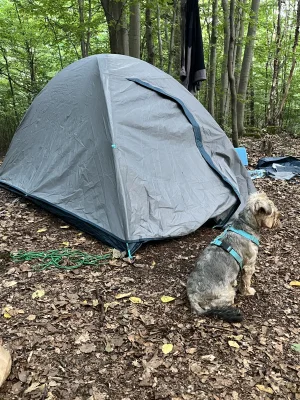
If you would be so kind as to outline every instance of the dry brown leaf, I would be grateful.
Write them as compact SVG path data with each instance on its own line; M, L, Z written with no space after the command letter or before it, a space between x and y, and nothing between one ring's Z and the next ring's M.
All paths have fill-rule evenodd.
M96 350L96 346L94 344L90 343L91 344L84 344L78 349L83 353L91 353L95 351Z

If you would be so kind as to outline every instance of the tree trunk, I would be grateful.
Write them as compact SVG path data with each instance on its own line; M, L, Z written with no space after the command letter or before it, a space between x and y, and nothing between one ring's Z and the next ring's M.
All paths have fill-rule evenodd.
M140 8L140 4L137 2L130 5L130 17L129 38L129 55L136 58L140 59Z
M249 98L250 114L249 124L251 127L255 127L255 97L254 84L253 67L253 63L251 67L251 73L250 71L251 76L250 85L250 100Z
M279 120L281 119L284 106L287 99L292 79L294 71L296 64L296 51L298 44L299 40L300 18L300 0L298 0L297 9L297 15L295 32L293 48L292 49L292 63L287 81L281 102L278 108L276 119Z
M278 15L277 19L276 40L276 50L274 58L273 67L273 75L270 93L269 103L268 106L267 125L272 126L276 126L277 124L275 113L276 106L277 100L277 93L276 91L278 86L279 68L279 56L281 48L281 1L283 0L278 0Z
M12 99L15 117L17 124L19 124L19 118L16 103L16 101L14 89L11 76L10 71L8 60L5 49L1 47L1 51L4 59L5 61L5 67L10 88Z
M232 141L234 147L238 147L238 140L237 117L237 98L235 82L234 71L234 57L235 35L234 17L235 5L235 0L230 0L230 11L229 15L230 25L230 36L228 58L228 76L230 85L231 97L231 107L232 129Z
M162 71L163 69L163 48L162 43L161 28L160 11L160 7L158 3L157 6L157 22L158 40L159 60L159 67Z
M100 0L105 13L106 19L108 25L110 46L111 53L116 54L122 54L129 55L129 46L128 33L126 19L126 1L120 0Z
M46 19L53 33L55 40L55 42L57 43L59 58L61 70L62 69L64 68L63 63L63 61L60 46L59 42L55 28L54 24L53 23L49 17L46 17Z
M241 71L240 75L238 91L237 110L237 118L238 132L239 136L243 136L245 132L244 123L244 117L246 97L247 89L249 80L250 72L253 56L254 42L256 34L257 21L259 8L260 0L252 0L251 9L251 15L248 27L247 40L245 48Z
M175 32L175 28L177 13L177 6L178 2L179 1L175 0L173 2L173 13L171 29L170 37L169 52L168 71L167 69L168 74L171 74L173 61L174 53L174 42Z
M84 0L78 0L78 4L79 22L80 36L80 40L81 54L82 58L86 57L86 45L85 41L84 22Z
M235 48L234 63L235 67L234 71L235 75L236 85L237 89L239 87L239 83L241 68L241 63L243 50L244 28L244 16L245 12L244 9L246 1L247 0L242 0L242 6L239 8L238 13L238 29L236 30L237 34L237 38Z
M212 26L210 46L210 62L209 66L208 89L208 110L213 117L214 117L215 112L214 108L215 92L216 68L216 56L217 34L217 28L218 18L217 14L218 10L218 0L214 0L212 4Z
M89 55L90 47L91 28L92 12L92 4L91 0L88 0L88 6L89 4L88 13L88 27L86 37L86 46L85 51L86 57Z
M223 32L224 32L223 58L222 62L221 81L220 111L219 120L220 125L224 130L226 116L227 112L228 98L228 69L227 65L228 63L229 41L229 23L230 25L229 19L228 0L222 0L222 4L224 24Z
M146 28L146 37L147 57L147 62L153 65L155 65L155 53L153 40L153 36L152 19L151 10L149 2L147 2L146 11L145 10Z

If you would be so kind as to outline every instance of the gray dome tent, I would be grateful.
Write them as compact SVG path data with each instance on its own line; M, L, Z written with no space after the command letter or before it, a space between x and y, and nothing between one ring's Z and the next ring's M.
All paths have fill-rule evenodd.
M194 231L211 218L222 226L241 207L254 187L228 138L212 117L191 93L173 78L150 64L134 58L120 55L96 55L77 61L61 71L50 81L35 99L25 115L13 139L0 171L0 182L1 186L22 195L111 246L119 249L134 252L141 243L151 240L182 236Z

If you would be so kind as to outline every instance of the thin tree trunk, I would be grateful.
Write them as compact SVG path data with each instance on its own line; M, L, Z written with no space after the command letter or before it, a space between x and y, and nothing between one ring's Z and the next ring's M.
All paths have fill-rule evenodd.
M208 89L208 110L213 117L214 117L215 112L214 108L215 94L216 69L216 55L217 35L217 31L218 15L217 17L218 9L218 0L214 0L212 6L212 28L210 46L210 62L209 66Z
M57 44L58 51L60 64L61 69L63 69L64 68L63 63L63 61L60 47L59 42L56 31L54 25L49 17L46 17L46 19L49 25L50 26L54 36L55 40Z
M253 62L252 64L250 74L251 74L250 85L250 97L249 101L250 111L250 117L249 124L251 127L255 127L255 96L254 85L253 66Z
M84 0L78 0L78 4L79 22L80 36L80 40L81 54L82 58L86 57L86 48L84 30Z
M5 49L1 47L1 50L3 57L5 61L5 67L10 88L12 99L15 117L17 124L19 124L19 118L16 103L15 93L14 91L12 79L11 77L9 65L7 56L6 55L6 51Z
M228 57L228 76L230 85L231 97L231 107L232 129L232 139L234 147L238 147L238 140L237 117L237 96L235 83L234 72L234 57L235 35L234 17L235 5L235 0L230 0L230 11L229 15L230 25L230 37Z
M130 5L130 17L129 38L129 55L131 56L139 59L141 51L140 50L140 4L137 2Z
M277 122L276 123L275 113L277 98L276 91L278 86L279 68L279 56L281 48L281 1L283 0L278 0L278 15L277 19L276 40L276 50L274 58L273 67L273 75L270 93L268 108L267 125L272 126L276 126Z
M298 0L297 9L297 15L295 32L293 48L292 49L292 63L287 81L286 86L285 84L285 89L280 105L279 105L276 117L277 121L281 118L284 106L286 102L288 95L293 75L296 64L296 51L298 44L299 40L300 18L300 0Z
M163 48L162 43L161 28L160 11L160 7L158 3L157 6L157 22L158 40L159 60L159 66L162 71L163 69Z
M174 42L175 32L175 28L177 13L177 6L178 2L179 1L175 0L173 2L173 13L171 29L170 38L169 52L168 71L167 69L168 74L171 74L173 61L174 53Z
M88 11L88 26L86 36L86 46L85 50L86 58L89 54L90 48L91 28L92 12L92 4L91 0L88 0L88 6L89 4Z
M146 11L145 10L146 26L146 37L147 57L147 62L153 65L155 65L155 53L154 49L153 36L152 19L151 10L149 2L147 2Z
M244 16L245 12L244 9L246 2L246 0L242 0L242 6L239 8L238 13L238 28L237 32L238 32L235 48L235 54L234 58L235 62L234 63L235 67L234 71L235 75L236 85L237 89L239 87L239 83L241 68L242 57L243 51L244 27Z
M248 27L247 40L245 48L241 71L240 75L238 91L237 110L237 118L238 132L239 136L243 136L245 132L244 123L244 116L245 108L246 96L250 73L251 64L252 64L254 46L254 42L256 34L257 21L260 2L260 0L252 0L251 7L251 14L249 23Z
M225 125L225 121L227 112L228 86L228 65L227 67L228 62L229 42L229 17L228 0L222 0L223 18L224 22L224 26L223 30L224 34L223 55L222 65L221 78L221 86L220 107L219 120L220 126L224 129Z

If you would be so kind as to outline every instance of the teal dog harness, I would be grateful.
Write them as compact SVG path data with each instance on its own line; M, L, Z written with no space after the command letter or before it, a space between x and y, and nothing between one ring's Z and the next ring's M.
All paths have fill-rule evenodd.
M254 236L242 230L239 230L232 227L229 227L224 230L224 232L212 241L211 244L220 247L230 254L231 254L234 259L236 260L241 270L243 267L243 259L238 252L235 251L232 247L232 246L227 243L225 237L228 231L230 231L240 235L254 243L255 245L259 246L259 240Z

